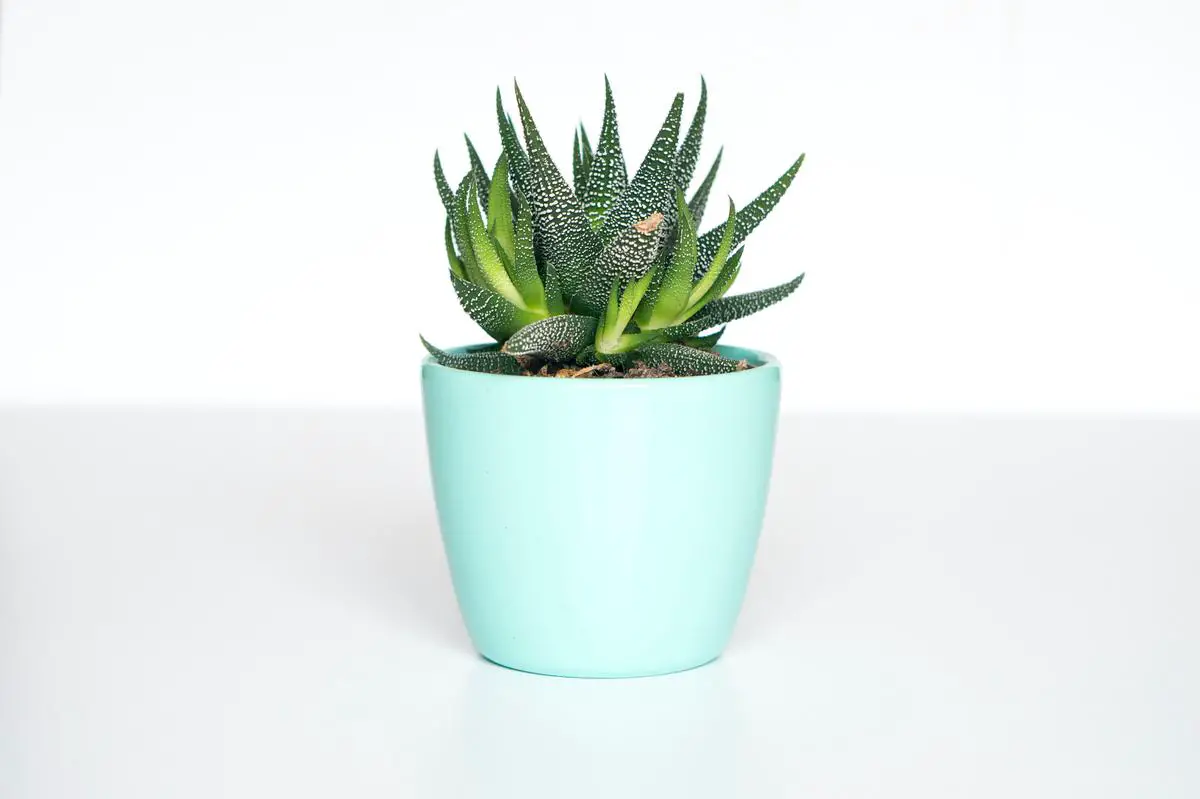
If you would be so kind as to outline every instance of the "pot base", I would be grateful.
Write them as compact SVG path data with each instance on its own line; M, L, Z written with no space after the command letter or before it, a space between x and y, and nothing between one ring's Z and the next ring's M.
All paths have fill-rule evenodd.
M696 662L677 663L669 665L665 664L640 668L620 669L592 669L585 666L571 667L518 663L506 663L481 653L481 657L489 663L510 670L541 676L575 679L626 679L662 676L690 671L709 665L718 659L719 655Z

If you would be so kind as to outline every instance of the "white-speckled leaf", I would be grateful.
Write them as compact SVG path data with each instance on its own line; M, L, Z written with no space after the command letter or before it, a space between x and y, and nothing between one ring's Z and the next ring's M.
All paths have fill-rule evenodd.
M577 197L583 200L583 190L586 183L586 173L583 169L583 162L579 138L579 131L576 127L573 137L572 160L572 171L574 191Z
M585 208L593 228L600 228L608 211L628 186L627 170L620 142L616 111L610 84L606 76L605 81L605 108L603 122L596 152L591 162L583 197Z
M703 218L712 187L720 165L723 153L723 147L718 153L713 163L701 184L697 189L688 205L696 226L699 227Z
M457 256L452 236L452 225L449 215L446 220L444 234L444 242L451 272L459 278L466 279L466 274L464 265L461 259Z
M441 162L439 153L435 150L434 165L434 173L436 185L442 202L448 214L453 216L454 212L455 196L448 183L445 177Z
M564 362L571 360L578 353L591 344L595 336L597 321L594 317L570 314L564 314L550 317L530 324L517 331L504 343L503 350L514 355L535 355L549 361Z
M706 83L702 76L701 83L701 96L687 133L677 155L676 172L676 187L682 191L686 191L692 181L700 153L703 130L706 116L707 100L707 92Z
M590 171L591 165L594 158L594 151L584 126L581 122L579 128L580 145L582 161L582 167L585 178Z
M572 298L572 309L597 316L603 311L610 289L613 285L624 286L642 277L652 269L661 246L657 225L647 219L637 224L629 224L621 233L611 240L596 259L594 267L588 272Z
M541 261L553 265L565 294L572 297L600 247L582 205L559 171L549 154L518 86L515 90L529 157L529 184L525 193L532 207L535 249Z
M486 286L473 283L462 279L451 273L451 281L463 309L490 336L498 341L504 341L515 332L525 326L542 318L540 314L517 307L500 295Z
M654 343L639 347L633 354L633 358L652 366L666 365L677 375L696 376L732 372L738 369L739 363L711 351L699 349L676 343Z
M515 357L501 352L478 351L463 354L446 352L434 346L421 336L422 344L438 364L452 368L486 373L515 375L520 373L521 366Z
M473 177L469 172L460 182L457 191L454 196L454 212L452 220L453 233L464 268L468 280L481 285L486 285L486 278L481 271L472 247L469 231L467 209L467 202Z
M763 220L777 204L791 184L804 159L802 154L775 183L737 213L736 224L732 243L735 247L744 242L746 238ZM720 245L723 229L717 228L706 232L699 240L699 255L696 273L697 278L701 277L708 269Z
M802 282L804 275L802 274L792 281L770 288L738 295L722 297L708 304L700 314L684 323L663 331L664 335L677 339L690 337L698 334L705 330L754 314L780 301L790 295Z
M663 214L664 222L658 229L658 237L667 238L675 226L675 205L673 201L676 151L684 97L680 92L675 98L653 144L626 190L622 193L606 216L601 234L603 241L610 241L635 222L657 212Z
M483 207L485 215L487 212L491 181L485 167L468 135L464 134L464 139L467 147L472 173L474 177L479 200Z
M506 113L503 106L501 91L497 87L496 96L496 109L500 136L504 153L507 155L511 176L513 183L522 194L527 195L529 179L529 164L528 157L521 145L511 118Z
M719 341L726 329L727 328L723 327L715 332L707 335L689 338L681 342L687 345L698 349L711 350Z

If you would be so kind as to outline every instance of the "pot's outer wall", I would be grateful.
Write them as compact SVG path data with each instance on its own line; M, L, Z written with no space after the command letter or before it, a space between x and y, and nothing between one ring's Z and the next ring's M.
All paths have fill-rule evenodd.
M763 364L747 371L702 377L627 380L538 378L490 375L450 369L426 360L422 372L426 427L439 520L459 606L474 645L486 658L515 669L564 676L621 677L667 673L701 665L718 656L728 641L742 603L765 509L779 404L780 368L770 355L723 346L722 354Z

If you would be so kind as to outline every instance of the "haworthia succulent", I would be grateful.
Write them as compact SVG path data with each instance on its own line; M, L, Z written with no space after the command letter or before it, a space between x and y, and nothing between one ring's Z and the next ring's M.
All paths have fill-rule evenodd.
M528 157L521 145L511 118L506 113L503 106L501 92L498 86L496 93L496 109L499 129L503 150L508 157L509 166L513 183L522 194L526 194L528 190L529 174L529 166Z
M699 156L707 106L707 90L705 80L701 77L701 96L687 133L677 155L676 174L676 187L682 191L686 191L692 180Z
M709 195L720 165L723 152L723 147L718 153L713 163L701 184L697 189L688 205L697 227L699 227L705 212Z
M649 272L653 266L661 245L661 240L658 231L663 219L662 213L656 213L644 219L629 225L611 240L596 259L594 265L572 297L572 308L583 312L597 315L603 311L610 287L615 285L622 286L641 278Z
M739 370L739 362L724 357L714 352L676 343L651 343L638 348L633 354L634 358L652 366L664 365L670 368L676 375L693 376L732 372Z
M595 317L570 314L549 317L526 326L514 333L503 346L504 351L514 355L535 355L550 361L561 362L569 360L586 347L592 343L596 333L597 321Z
M599 247L582 205L557 169L545 146L518 86L515 91L528 150L529 168L527 196L532 206L535 249L542 260L553 265L566 295L573 295Z
M683 199L682 192L676 189L676 202L678 218L678 230L675 247L661 278L646 297L637 317L639 326L644 329L656 329L666 327L679 321L687 306L697 257L697 235L695 225Z
M454 212L454 208L455 196L448 183L445 177L441 162L439 153L435 151L434 164L434 173L436 185L442 202L448 214L453 216Z
M777 204L791 184L804 159L802 154L775 183L738 212L733 245L740 245ZM699 255L696 274L697 279L708 269L719 246L722 234L719 228L707 232L699 239Z
M719 298L707 305L703 312L682 324L663 331L664 335L674 338L684 338L696 335L703 331L756 313L782 300L792 293L802 282L804 275L800 274L797 278L775 287L747 293Z
M484 213L487 213L487 204L491 182L486 169L468 135L464 134L464 138L467 148L472 171L475 181L479 199L484 208Z
M517 374L529 355L557 363L606 363L626 369L638 360L668 366L678 375L719 373L740 368L740 364L712 351L727 323L778 302L794 290L802 278L770 289L736 296L724 296L738 278L743 252L739 245L777 203L794 178L803 156L773 185L739 212L733 209L725 224L698 237L697 229L709 199L722 156L720 151L688 203L683 193L694 178L707 111L707 86L702 78L700 99L685 136L681 130L683 95L677 95L649 151L630 182L621 148L611 87L606 79L605 117L596 151L581 123L574 132L570 185L554 164L519 88L515 87L524 144L497 91L497 117L503 150L490 179L470 139L466 139L472 167L455 192L447 181L437 152L433 168L439 195L449 215L443 232L450 278L464 310L504 347L471 352L445 353L427 344L436 359L463 368Z
M593 228L599 229L604 222L606 214L628 186L627 170L620 142L616 111L610 84L606 76L605 81L605 111L598 145L589 169L583 197L587 214Z
M660 228L659 235L665 237L673 230L675 222L675 206L673 202L675 159L684 96L680 93L676 97L650 149L626 190L618 199L606 216L601 237L607 241L618 235L637 220L659 213L663 215L666 224Z
M463 309L490 336L501 343L519 329L540 319L543 315L517 307L500 295L486 286L473 283L451 273L451 281Z
M462 370L512 375L520 373L521 367L516 358L505 353L482 351L459 354L446 352L434 346L421 336L422 344L438 364L449 367Z
M444 236L447 255L451 272L460 278L466 279L466 274L464 265L461 259L456 254L454 242L452 236L452 231L451 218L447 216Z
M496 165L488 192L488 201L486 205L488 218L488 230L511 262L515 256L515 232L513 222L513 216L508 181L508 166L507 157L503 152Z

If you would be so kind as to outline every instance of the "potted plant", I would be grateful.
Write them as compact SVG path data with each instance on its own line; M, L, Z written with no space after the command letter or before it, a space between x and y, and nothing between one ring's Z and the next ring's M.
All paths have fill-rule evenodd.
M717 345L725 324L781 301L799 285L803 275L770 289L727 295L741 269L744 240L775 206L803 163L803 155L767 190L740 210L730 203L723 223L698 236L721 153L688 201L684 198L697 164L707 103L705 83L692 122L680 141L683 95L678 93L649 151L630 180L621 147L612 92L606 78L606 104L596 149L581 126L575 132L572 186L553 163L518 86L515 93L525 143L496 93L502 153L490 175L468 138L470 169L453 190L435 153L434 175L447 215L444 234L451 283L463 308L496 343L442 350L422 340L430 354L421 368L426 428L440 526L462 616L478 652L497 663L524 671L564 676L623 677L674 672L704 664L720 655L732 632L744 595L765 508L779 400L780 365L764 352Z

